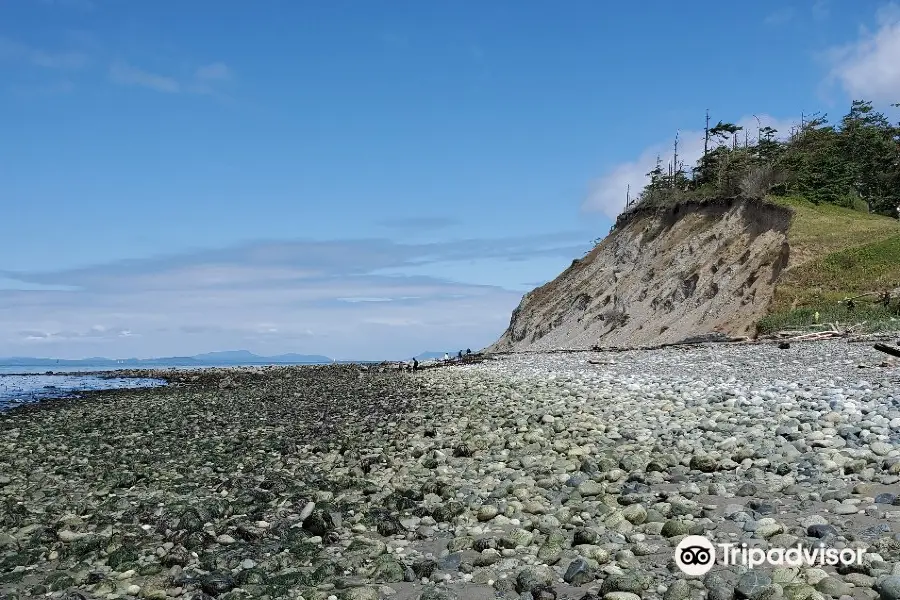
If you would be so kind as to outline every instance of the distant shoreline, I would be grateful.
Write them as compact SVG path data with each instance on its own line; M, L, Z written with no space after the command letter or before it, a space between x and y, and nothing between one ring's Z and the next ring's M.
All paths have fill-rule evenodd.
M263 362L229 363L191 364L175 365L150 363L144 364L107 365L103 364L78 366L79 365L67 365L54 368L50 365L38 364L31 365L23 364L8 365L0 363L0 377L8 376L49 375L94 375L108 373L118 373L123 371L146 370L173 370L177 371L192 370L225 369L255 368L262 367L284 367L325 366L335 364L344 365L348 364L375 365L393 361L343 361L335 360L330 362L309 362L283 363ZM11 370L23 368L27 370Z

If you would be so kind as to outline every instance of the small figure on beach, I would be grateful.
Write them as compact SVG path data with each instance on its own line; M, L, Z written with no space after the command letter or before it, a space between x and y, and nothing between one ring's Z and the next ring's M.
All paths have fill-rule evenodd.
M472 355L471 354L471 349L467 348L466 351L466 356Z
M446 362L450 360L450 358L449 353L447 353L445 352L443 359Z
M457 355L457 359L460 360L461 360L463 356L462 351L463 350L459 350Z
M415 373L418 369L419 364L417 359L415 358L413 358L413 365L412 369Z

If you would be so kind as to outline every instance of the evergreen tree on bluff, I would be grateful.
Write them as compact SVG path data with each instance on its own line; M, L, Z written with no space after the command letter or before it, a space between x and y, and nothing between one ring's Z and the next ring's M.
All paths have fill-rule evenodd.
M815 115L793 131L788 139L779 139L773 127L759 127L757 139L750 144L746 132L742 146L739 134L744 129L734 123L719 120L712 128L707 126L704 153L688 176L682 170L677 158L677 139L673 167L666 174L659 157L655 168L647 174L650 180L635 205L662 204L719 197L762 197L769 193L800 195L815 203L830 203L850 207L855 206L896 218L900 199L900 126L893 124L867 100L853 100L849 111L837 125L829 124L827 115Z

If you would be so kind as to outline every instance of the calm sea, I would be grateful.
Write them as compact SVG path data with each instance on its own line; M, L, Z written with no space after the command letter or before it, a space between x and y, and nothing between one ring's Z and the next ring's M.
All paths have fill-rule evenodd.
M165 385L163 380L120 377L110 379L84 374L89 372L108 371L116 371L116 366L105 363L83 363L76 366L58 365L8 365L0 364L0 411L22 404L36 402L43 399L75 396L80 392L96 390L150 387ZM132 365L121 365L121 369L132 368L153 369L208 368L216 365L185 365L180 367L170 364L141 363L139 367Z
M218 364L188 365L174 366L170 363L148 363L115 366L108 363L99 363L95 364L85 363L76 366L58 365L8 365L0 364L0 375L17 374L43 374L49 372L56 374L67 373L79 373L105 371L114 371L118 369L192 369L226 367L239 366L232 364Z
M44 399L76 396L79 392L94 390L151 387L165 385L164 381L155 379L125 378L104 379L96 376L75 374L49 375L31 374L33 375L0 375L0 411L19 405L38 401Z
M164 381L160 380L122 377L109 379L83 374L101 371L114 373L117 367L108 363L83 363L76 366L56 365L8 365L0 364L0 411L25 403L35 402L43 399L73 396L83 391L148 387L165 385ZM120 365L120 369L194 369L249 366L261 366L263 365L215 364L187 364L180 366L175 366L170 362L160 364L148 362L138 365Z

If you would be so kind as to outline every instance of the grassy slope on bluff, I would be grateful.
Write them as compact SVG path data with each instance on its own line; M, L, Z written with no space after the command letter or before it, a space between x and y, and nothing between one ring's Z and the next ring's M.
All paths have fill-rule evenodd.
M811 323L815 310L821 311L823 320L850 320L844 307L835 303L846 296L900 286L900 224L896 220L830 205L817 205L794 198L774 198L765 202L732 199L691 203L636 211L620 222L614 232L554 280L528 293L511 316L510 327L489 351L512 351L647 345L675 342L694 335L715 332L734 336ZM882 317L886 315L860 308L854 317Z
M785 326L802 326L812 323L812 313L820 311L820 321L867 322L873 327L884 326L894 311L885 311L878 304L861 301L853 314L848 314L846 306L837 302L849 296L894 289L900 286L900 221L890 218L828 204L816 205L798 198L773 198L773 202L790 208L794 214L788 234L790 249L789 265L778 281L767 316L760 323L760 331L765 332Z

